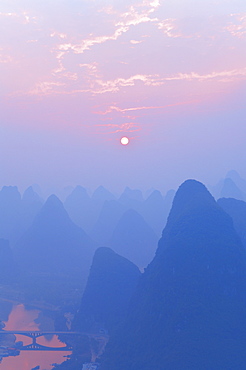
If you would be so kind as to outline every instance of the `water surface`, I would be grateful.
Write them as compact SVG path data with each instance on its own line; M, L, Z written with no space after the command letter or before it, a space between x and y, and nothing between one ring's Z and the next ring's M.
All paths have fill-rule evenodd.
M19 356L3 358L0 366L2 370L30 370L40 365L40 370L49 370L53 369L55 363L59 364L66 360L65 356L66 356L72 353L67 351L62 352L58 351L21 351ZM6 323L5 321L5 330L21 330L25 331L32 330L40 330L39 325L35 321L40 315L40 310L27 310L22 303L13 307ZM37 339L37 343L51 347L62 347L65 345L55 336L46 338L42 337ZM16 335L16 341L22 341L26 345L32 342L31 338L25 337L20 335ZM53 331L54 329L52 320L48 318L45 320L51 320L49 330L47 327L47 330ZM48 321L45 325L49 325Z

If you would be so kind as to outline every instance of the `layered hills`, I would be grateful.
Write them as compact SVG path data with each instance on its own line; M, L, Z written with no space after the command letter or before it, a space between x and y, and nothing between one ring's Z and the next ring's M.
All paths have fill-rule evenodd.
M233 221L234 227L240 237L245 248L246 248L246 202L244 201L232 198L221 198L216 202L232 217Z
M152 229L138 212L132 209L128 209L122 216L118 222L112 235L112 237L109 243L110 247L116 252L128 259L134 263L140 268L145 268L148 264L153 259L158 239L156 235Z
M176 193L171 211L154 259L146 269L140 280L130 304L126 321L108 343L100 370L148 370L153 368L157 370L190 370L245 369L246 357L246 262L245 251L239 238L234 229L231 217L219 207L204 185L194 180L188 180L182 184Z

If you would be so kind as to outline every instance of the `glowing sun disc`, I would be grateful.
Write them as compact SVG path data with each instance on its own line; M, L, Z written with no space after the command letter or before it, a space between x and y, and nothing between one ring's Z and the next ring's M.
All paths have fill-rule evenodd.
M120 141L122 145L128 145L129 143L129 139L126 137L122 137Z

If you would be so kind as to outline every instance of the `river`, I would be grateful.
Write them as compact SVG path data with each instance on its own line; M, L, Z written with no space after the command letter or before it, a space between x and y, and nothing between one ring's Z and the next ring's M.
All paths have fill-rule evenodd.
M19 356L13 357L4 357L0 366L1 370L30 370L39 366L39 370L49 370L53 369L52 364L59 364L66 360L65 356L71 354L71 352L55 351L21 351ZM41 312L38 310L27 310L22 303L18 305L14 306L5 324L5 330L21 330L25 331L30 330L40 330L39 325L34 321L40 317ZM65 345L55 335L50 338L41 337L36 341L39 343L51 347L62 347ZM42 319L45 320L45 325L49 331L55 330L51 319L43 317ZM16 335L16 341L22 341L26 345L31 343L31 338L25 337L20 335Z

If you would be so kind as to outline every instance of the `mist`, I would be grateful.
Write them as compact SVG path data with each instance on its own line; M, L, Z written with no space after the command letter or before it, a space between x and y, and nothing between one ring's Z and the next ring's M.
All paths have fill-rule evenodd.
M246 171L245 167L246 69L245 65L246 9L245 1L180 0L102 1L3 1L0 6L1 35L0 40L0 261L0 361L2 370L136 370L245 369L246 323Z

